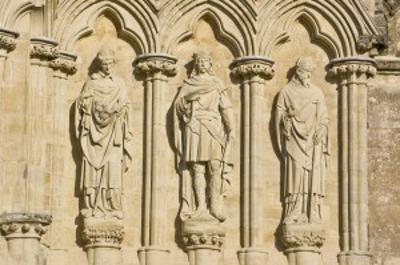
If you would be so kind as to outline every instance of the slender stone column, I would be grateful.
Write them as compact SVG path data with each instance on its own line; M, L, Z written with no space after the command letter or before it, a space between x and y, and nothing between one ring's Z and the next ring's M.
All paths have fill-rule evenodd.
M142 248L138 250L138 256L142 265L166 264L168 261L169 250L163 247L164 241L163 236L165 228L163 226L166 208L163 205L163 171L163 164L162 159L166 136L166 112L164 98L164 88L169 76L176 75L176 70L175 66L177 59L165 54L146 54L136 58L134 64L137 73L145 75L144 85L145 89L145 124L144 187L143 196L144 202L142 228Z
M4 213L0 217L1 230L7 241L8 247L8 257L6 265L46 265L46 258L41 247L40 242L42 235L46 233L47 227L51 222L51 216L46 214L22 213Z
M257 143L261 141L261 138L264 133L259 123L262 118L262 102L264 94L265 80L272 78L274 74L273 66L274 62L268 58L248 56L250 57L242 57L234 60L231 66L233 69L232 73L241 78L242 82L243 98L243 104L242 108L243 112L243 157L242 188L241 231L241 242L242 248L238 252L239 261L241 265L256 265L267 264L268 260L268 252L262 248L262 240L260 230L262 225L260 221L262 214L261 210L257 207L262 203L256 200L262 196L262 190L260 190L259 179L265 174L260 169L260 157L263 151L257 148Z
M333 60L330 64L332 74L336 76L339 86L339 112L340 116L339 125L340 185L340 239L341 251L338 256L340 265L369 265L371 262L371 256L368 250L368 208L367 151L367 95L368 91L367 80L375 75L376 71L375 62L368 58L356 57L358 58L342 58Z

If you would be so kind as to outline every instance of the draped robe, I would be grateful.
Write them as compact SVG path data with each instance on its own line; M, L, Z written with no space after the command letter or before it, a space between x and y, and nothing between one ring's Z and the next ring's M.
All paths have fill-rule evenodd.
M122 191L122 175L127 169L131 159L132 159L131 146L132 133L129 126L130 124L129 119L130 117L127 90L123 80L112 75L106 76L101 72L92 75L89 80L85 83L80 95L76 102L75 121L77 138L78 136L83 154L81 169L81 189L84 196L95 196L95 206L91 202L85 201L85 209L91 209L94 211L99 210L103 212L121 210L120 199L120 195ZM112 200L110 190L118 192L117 201Z
M299 81L292 79L289 84L280 91L277 102L277 108L276 115L278 142L282 155L284 166L284 175L283 196L285 207L284 222L287 223L295 222L299 223L310 222L321 222L322 217L321 208L322 199L325 194L324 181L328 164L329 149L328 132L328 116L324 96L320 89L312 85L308 87L301 85ZM316 144L314 140L318 131L320 131L321 136L321 141Z

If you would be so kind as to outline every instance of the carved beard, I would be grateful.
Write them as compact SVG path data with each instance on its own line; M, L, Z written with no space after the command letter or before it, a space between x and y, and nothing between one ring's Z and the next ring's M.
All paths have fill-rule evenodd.
M304 87L309 87L310 85L310 78L303 77L299 75L297 75L297 78Z

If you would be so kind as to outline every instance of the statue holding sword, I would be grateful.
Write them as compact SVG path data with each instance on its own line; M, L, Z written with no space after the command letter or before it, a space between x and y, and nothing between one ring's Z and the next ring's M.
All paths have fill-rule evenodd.
M178 169L182 177L182 201L180 217L184 220L211 216L222 223L226 218L223 207L223 200L230 182L230 173L233 166L230 159L230 151L234 133L234 122L232 105L222 82L215 75L212 68L212 61L210 55L204 52L194 53L194 68L189 79L185 81L178 95L174 105L175 117L175 137L178 165Z

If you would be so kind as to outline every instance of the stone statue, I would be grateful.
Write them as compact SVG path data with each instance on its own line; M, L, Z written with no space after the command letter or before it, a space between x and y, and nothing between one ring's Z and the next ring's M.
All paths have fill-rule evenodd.
M115 217L122 220L121 198L122 190L122 177L128 168L132 156L130 147L132 136L129 119L131 115L127 93L127 89L123 80L113 74L112 70L115 62L114 50L105 46L99 51L97 58L101 68L91 75L85 84L76 103L75 120L76 134L79 139L83 154L81 168L81 190L83 198L83 207L80 213L85 217Z
M201 218L210 215L222 223L226 219L223 209L223 200L227 187L230 183L230 173L232 166L229 157L231 143L234 136L233 127L233 113L232 106L222 82L215 75L212 69L212 59L206 52L194 53L194 68L188 80L186 80L175 101L176 123L175 129L178 158L178 168L182 176L182 196L181 217L184 221L189 218Z
M294 75L288 84L281 90L277 100L276 119L276 124L278 143L284 165L284 217L283 224L301 224L314 223L318 224L322 222L322 201L324 197L324 181L328 164L329 149L328 128L328 114L323 93L319 88L310 83L311 74L315 67L311 58L299 58L296 64Z

